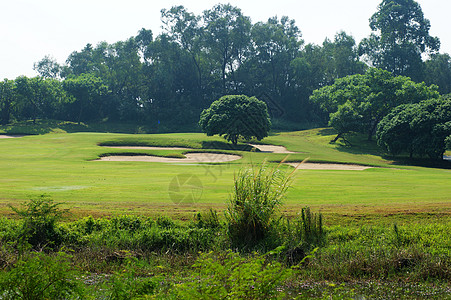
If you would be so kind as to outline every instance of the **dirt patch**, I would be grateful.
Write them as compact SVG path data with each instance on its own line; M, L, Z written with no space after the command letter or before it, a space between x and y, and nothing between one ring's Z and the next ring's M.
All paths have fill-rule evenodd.
M153 156L109 156L103 157L97 160L104 161L122 161L145 162L155 162L178 163L219 163L228 162L240 159L242 157L238 155L223 154L213 153L185 153L186 158L173 158Z
M302 164L296 163L285 163L292 166L298 169L309 170L349 170L360 171L368 169L373 167L357 165L349 164L343 164L321 163L315 163L307 162Z
M249 145L254 147L261 151L261 152L268 153L296 153L298 152L293 152L286 149L284 146L268 145L249 144Z
M194 150L190 148L176 147L170 147L152 146L101 146L104 147L122 149L132 149L151 150Z

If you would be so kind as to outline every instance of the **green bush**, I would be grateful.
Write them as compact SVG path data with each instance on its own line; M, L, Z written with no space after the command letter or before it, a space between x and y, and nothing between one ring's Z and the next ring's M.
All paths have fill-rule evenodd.
M266 261L264 256L257 256L244 258L233 252L229 251L221 257L216 257L211 253L201 255L193 266L193 270L190 277L186 279L183 283L176 285L172 291L177 299L283 299L286 295L277 288L292 274L292 270L286 268L278 262L270 263Z
M53 200L44 195L37 198L30 199L29 202L25 203L20 208L11 207L13 211L17 213L22 218L23 222L18 241L23 245L27 243L36 248L50 247L51 248L58 246L61 242L61 235L57 228L57 222L61 220L66 211L60 209L58 204L53 202Z
M81 296L80 284L76 278L75 272L71 270L69 256L64 253L60 252L55 256L53 256L42 253L30 254L28 258L23 260L19 260L10 271L0 273L0 299L27 299L31 300L46 299L66 299L70 296L76 295Z

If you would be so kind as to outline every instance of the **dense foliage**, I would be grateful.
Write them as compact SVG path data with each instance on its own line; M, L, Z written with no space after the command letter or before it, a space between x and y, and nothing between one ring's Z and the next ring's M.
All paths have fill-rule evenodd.
M216 135L223 136L229 141L236 145L240 136L249 141L253 136L259 141L268 135L271 125L266 104L254 97L248 97L244 95L229 95L221 97L219 100L213 102L209 108L202 111L200 118L199 124L202 130L209 136Z
M316 231L315 215L304 209L300 217L273 223L273 234L264 247L260 242L254 253L239 253L231 250L226 221L219 219L215 212L198 214L195 220L182 224L164 217L149 218L136 216L121 216L94 219L90 217L67 223L54 223L55 230L61 233L62 243L60 249L41 248L39 252L27 251L18 256L15 241L22 231L21 220L0 218L0 241L2 248L0 255L0 296L5 299L139 299L146 295L166 299L188 299L204 296L226 299L237 296L255 299L285 298L290 295L305 298L323 298L332 295L352 297L359 295L415 299L422 295L448 295L451 275L449 220L441 215L426 214L415 217L410 221L399 216L389 220L381 216L371 221L375 216L359 221L354 218L342 221L346 226L337 225L324 228L320 225L321 232ZM398 218L407 224L386 226ZM336 283L357 281L355 285L335 286ZM43 209L42 217L48 214Z
M379 69L371 68L363 75L358 74L337 79L333 84L314 91L310 100L317 105L330 116L329 125L336 129L340 138L344 133L355 132L367 133L369 140L374 135L377 125L383 117L389 113L393 108L401 104L408 103L416 103L422 100L430 99L440 97L435 85L428 86L424 83L415 83L407 77L401 76L394 76L390 72Z
M223 95L236 94L255 96L267 104L269 113L275 124L285 129L295 129L324 123L324 115L308 102L312 91L331 84L337 79L348 75L363 74L367 67L364 62L391 71L396 75L407 75L417 82L425 80L429 84L438 84L442 93L451 93L449 82L451 67L448 54L434 54L424 63L420 54L437 53L438 39L428 36L429 21L423 17L421 7L413 0L405 1L383 1L369 24L377 34L360 44L360 57L354 37L341 31L332 39L325 39L322 45L307 44L303 41L301 31L292 19L272 17L265 22L253 23L239 8L226 4L219 4L196 16L181 5L162 10L163 32L156 37L149 29L141 29L136 36L110 44L105 41L95 45L88 44L82 49L71 53L63 65L48 56L35 63L34 68L41 76L34 78L20 77L14 80L5 80L0 83L0 123L5 124L18 120L55 119L77 122L128 121L148 125L151 131L198 130L197 121L200 113Z
M371 65L385 69L397 75L409 76L415 80L420 81L424 78L423 71L424 67L422 59L422 54L433 54L438 52L440 46L440 42L438 38L429 35L430 21L424 17L423 13L419 4L414 0L384 0L379 4L377 12L370 19L370 27L373 32L370 36L362 41L359 46L359 52L369 61Z
M432 99L413 104L408 104L399 106L386 116L380 123L377 130L377 138L378 144L391 154L396 155L404 153L408 153L411 158L415 155L422 157L426 155L433 159L441 159L447 148L446 142L451 139L451 98L447 97L443 97L438 99Z

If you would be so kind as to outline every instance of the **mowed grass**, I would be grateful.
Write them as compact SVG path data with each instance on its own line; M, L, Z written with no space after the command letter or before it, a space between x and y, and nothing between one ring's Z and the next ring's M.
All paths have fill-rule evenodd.
M356 137L351 141L355 146L347 147L339 143L334 145L328 143L335 133L327 128L305 131L273 134L261 142L271 144L282 145L298 153L289 155L239 151L229 148L220 137L208 137L200 133L142 135L103 133L69 133L49 134L10 139L0 139L0 214L4 215L12 213L8 205L17 205L24 200L44 194L48 195L57 202L65 202L64 207L69 208L74 216L130 214L158 215L163 213L172 217L184 219L192 217L193 213L211 208L224 210L233 185L233 176L241 168L264 161L277 162L285 158L289 161L301 161L308 157L310 161L352 163L380 167L361 171L297 170L291 187L288 192L284 207L287 214L296 214L302 207L309 206L314 210L329 214L356 216L375 214L379 215L431 213L449 214L451 210L451 170L397 165L381 156L375 144ZM222 146L218 151L242 155L242 159L230 163L196 164L185 164L138 162L118 162L94 161L104 153L140 153L163 156L179 156L187 150L128 150L99 147L104 142L121 144L173 146L185 146L199 150L214 143ZM176 178L189 178L197 176L201 185L192 186L183 183L177 191ZM187 200L194 191L194 203ZM281 166L289 173L293 167Z

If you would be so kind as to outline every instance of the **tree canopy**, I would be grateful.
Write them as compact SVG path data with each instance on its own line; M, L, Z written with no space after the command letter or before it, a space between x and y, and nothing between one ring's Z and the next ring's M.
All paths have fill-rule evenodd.
M393 76L393 74L387 71L379 69L371 68L363 75L357 74L337 79L333 84L314 91L310 100L331 116L328 123L337 130L339 136L349 132L358 132L367 133L370 140L373 135L377 125L383 117L389 113L393 108L401 104L408 103L416 103L422 100L436 98L440 96L435 85L428 86L424 83L415 83L407 77L401 76Z
M248 140L254 137L259 141L268 135L271 125L270 119L268 113L266 104L255 97L248 97L244 95L228 95L222 97L211 104L210 108L203 110L201 114L199 124L203 131L209 136L215 135L224 136L225 139L236 145L239 137L243 137L244 139Z
M409 75L414 82L426 81L427 85L437 84L442 94L451 93L451 66L449 55L437 53L438 40L428 35L430 23L422 14L421 7L413 0L383 0L370 22L374 32L374 39L370 38L358 46L352 36L345 32L338 32L334 37L326 38L321 45L307 44L302 37L302 31L289 16L271 17L264 21L253 23L239 8L229 4L218 4L197 15L180 5L161 10L163 31L155 37L151 30L142 28L135 35L120 41L109 43L88 44L70 54L65 62L60 64L49 55L33 65L39 76L35 78L20 77L3 84L4 95L0 95L0 115L3 123L40 118L90 122L108 121L117 122L137 122L154 131L199 131L198 122L200 113L211 105L212 101L228 94L254 96L266 103L270 116L280 129L292 130L315 126L326 126L330 120L340 131L371 130L386 110L384 105L372 105L383 100L363 101L358 97L351 99L343 96L338 105L348 104L339 109L337 104L326 103L315 105L309 99L313 91L335 84L336 80L351 75L364 74L369 67L364 62L390 71L396 75ZM103 88L88 88L89 93L75 91L75 81L97 84ZM367 77L354 76L352 81L360 81ZM392 88L382 81L383 88ZM351 93L346 87L342 94ZM350 119L355 121L351 128L345 128L352 123ZM331 120L330 113L337 113ZM379 91L372 95L377 98ZM391 100L390 92L385 92Z
M440 47L440 42L438 38L429 35L430 26L430 21L424 17L421 7L415 0L384 0L379 4L377 12L370 19L370 27L373 32L368 38L362 40L359 46L361 55L365 55L369 63L374 66L385 69L392 72L396 75L405 75L419 81L422 77L422 54L427 54L436 53Z
M426 100L419 103L409 104L405 104L397 107L385 117L381 121L378 126L377 133L377 141L379 145L389 153L395 156L404 153L408 153L411 158L415 155L422 157L426 155L434 159L442 158L445 151L451 138L451 97L440 97L442 98Z

